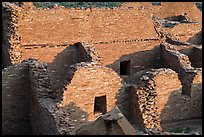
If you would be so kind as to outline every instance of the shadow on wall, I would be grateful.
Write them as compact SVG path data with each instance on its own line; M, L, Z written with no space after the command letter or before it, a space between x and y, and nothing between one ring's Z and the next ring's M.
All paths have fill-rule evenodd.
M7 71L2 71L2 134L5 135L30 135L33 133L32 132L29 119L29 84L28 65L23 63L22 63L18 65L13 65L9 67Z
M9 51L10 45L8 39L6 38L5 31L4 29L6 28L2 26L2 30L3 28L2 33L2 69L6 67L11 65L11 61L9 55L10 57L9 53ZM3 23L2 25L4 25Z
M164 66L162 61L161 58L161 50L158 45L151 50L148 50L136 52L134 53L121 56L120 58L113 63L108 65L107 66L107 67L112 69L119 75L123 75L131 76L135 73L145 69L151 68L158 69L156 68L161 68ZM130 61L130 66L126 65L120 65L125 61ZM128 73L123 73L126 72ZM127 70L128 69L130 70Z
M90 123L87 119L88 119L88 115L86 111L85 111L74 103L75 102L70 102L70 103L62 108L61 108L56 112L57 116L57 119L58 129L61 130L61 135L71 134L75 134L75 130L76 131L81 128L81 127ZM63 119L63 123L62 121Z
M151 50L149 50L137 52L130 54L121 56L121 57L112 64L107 65L107 67L112 68L119 75L123 77L126 83L129 83L136 84L136 78L140 78L145 71L149 69L153 69L162 68L164 67L163 61L161 59L161 51L159 47L159 45ZM131 101L131 95L130 97L131 88L132 87L128 86L123 85L122 89L117 93L116 97L115 97L117 101L117 105L125 117L131 122L131 116L130 111ZM124 75L121 75L121 69L129 69L130 73L129 77L127 74L124 78ZM121 66L121 62L130 60L130 67L127 67L129 66L123 67ZM126 70L122 72L128 72Z
M63 91L64 82L66 79L67 74L70 70L70 65L72 65L78 62L77 51L77 47L75 46L69 46L62 51L63 52L58 53L56 57L54 58L53 62L49 63L48 64L48 71L50 75L51 82L51 86L53 91L56 95L56 97L62 97L61 92L62 89Z
M200 31L200 32L196 34L192 37L187 40L187 42L191 43L192 44L202 45L202 31Z
M169 123L189 120L191 119L202 118L202 83L198 83L200 84L195 84L193 87L192 97L190 98L187 96L183 95L181 89L178 90L173 92L169 95L168 100L161 112L160 116L161 122L161 126L164 131L166 131L170 128L176 128L175 125L175 124L167 126L168 124Z
M116 95L115 97L116 101L116 104L126 118L130 121L130 115L129 111L130 113L130 108L129 106L131 105L130 94L129 92L131 87L130 86L128 87L123 86L120 90Z
M84 48L80 42L70 45L61 52L56 55L53 61L54 62L48 63L48 69L50 76L51 80L51 84L53 92L57 95L55 96L59 102L60 100L61 102L63 95L63 88L71 81L73 73L70 66L81 62L91 62L91 59Z

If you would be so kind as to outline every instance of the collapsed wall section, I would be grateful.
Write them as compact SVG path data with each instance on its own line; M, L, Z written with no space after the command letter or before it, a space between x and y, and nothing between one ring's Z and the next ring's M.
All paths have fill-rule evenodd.
M29 101L29 78L28 74L29 72L27 63L23 62L23 63L17 65L13 65L6 68L2 70L2 134L5 135L9 135L7 134L14 135L26 135L32 134L31 127L29 121L29 108L30 104L28 103Z
M102 116L101 116L94 121L93 123L86 125L82 127L76 131L76 135L136 135L135 129L132 126L127 120L118 108L119 107L116 107L109 112Z
M132 104L130 113L132 117L132 121L134 121L140 128L144 130L145 128L150 129L155 129L153 128L165 130L167 129L163 128L166 123L173 122L180 120L185 120L199 118L201 117L202 103L202 88L201 84L202 80L201 71L196 76L193 81L192 92L191 98L182 94L181 89L182 86L177 73L170 69L160 68L162 69L153 69L149 71L146 71L139 81L136 86L132 87L131 92L131 100Z
M169 67L175 71L179 74L179 79L180 79L183 86L182 89L183 94L190 96L191 96L191 85L192 81L199 70L197 68L193 68L191 65L191 61L190 63L188 56L185 55L179 52L174 49L173 45L167 43L163 43L161 44L162 52L162 58L166 66Z
M78 51L78 57L80 58L78 62L78 63L83 62L94 62L98 64L101 64L102 62L102 60L98 53L93 45L94 44L88 43L90 44L84 43L75 43L74 46L75 44L78 48L79 53Z
M159 16L163 18L168 17L170 17L180 15L184 15L185 12L193 21L199 21L201 24L202 20L202 13L196 6L195 2L161 2L161 10L156 14L161 15Z
M151 8L151 13L155 16L160 17L161 19L162 24L166 23L169 26L173 26L169 28L167 27L162 27L162 31L166 33L170 33L175 37L183 41L188 41L188 39L194 37L195 35L196 34L200 32L202 28L202 13L196 6L195 2L161 2L161 6L156 6L159 7L158 9L154 7ZM187 19L186 22L181 23L181 21L180 20L184 17ZM165 21L162 19L166 19Z
M165 71L161 71L156 75L154 76L155 86L155 91L157 92L157 96L158 100L157 101L158 113L160 117L161 121L161 126L163 130L166 130L164 124L179 121L183 121L202 117L202 84L201 86L202 79L201 70L196 76L193 81L192 83L191 94L192 94L190 99L188 96L182 94L181 86L182 88L182 86L177 73L176 73L170 69L162 69Z

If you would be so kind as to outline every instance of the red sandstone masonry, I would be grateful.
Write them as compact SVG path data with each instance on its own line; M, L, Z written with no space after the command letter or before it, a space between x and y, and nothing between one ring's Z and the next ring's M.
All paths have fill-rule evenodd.
M94 62L98 64L102 63L101 62L101 58L100 58L92 45L83 43L75 43L75 44L67 46L64 50L56 55L52 62L48 63L48 69L51 77L52 89L55 90L58 95L58 97L61 97L60 93L61 94L63 94L63 86L67 84L72 78L69 71L71 71L71 70L70 66L81 62ZM60 45L55 46L56 47ZM68 77L66 76L69 75Z
M28 133L29 122L34 133L39 134L54 134L69 135L74 133L76 129L92 121L102 114L94 114L94 97L99 96L106 95L108 111L117 105L127 118L132 116L134 120L144 128L155 129L160 129L166 122L196 118L202 117L202 67L202 63L196 59L201 58L202 52L202 47L177 40L168 37L169 32L179 37L183 36L187 28L193 25L180 25L182 31L176 27L170 30L166 29L164 35L168 44L161 44L161 49L159 49L160 38L158 37L158 33L151 19L151 12L146 12L151 9L151 6L140 7L129 9L98 9L88 10L58 9L46 10L34 9L24 10L20 8L15 24L21 24L23 28L20 27L21 46L17 45L17 50L22 51L21 56L15 56L16 59L21 61L30 57L37 59L43 62L48 62L47 65L34 60L29 60L18 65L9 67L2 76L3 80L2 86L3 104L3 132L6 134L14 133L24 134ZM125 85L118 75L120 71L120 61L131 60L131 64L130 83L124 76ZM175 70L178 74L169 69L163 69L147 71L150 68L159 68L163 67L160 58L161 53L164 60L164 64ZM201 28L198 24L194 26L188 33L189 36ZM183 93L192 94L190 98L182 94L180 80L183 86ZM81 41L91 43L87 44L83 43L67 44ZM146 74L140 79L133 79L143 75L142 73ZM19 35L13 35L17 32L11 32L12 35L19 37ZM19 111L18 108L20 108L26 111ZM134 83L135 87L128 85ZM14 124L14 130L10 129ZM169 16L175 13L168 13ZM17 117L12 117L14 113ZM179 14L184 11L178 11ZM158 11L162 8L159 6ZM29 72L29 76L25 76ZM100 65L105 65L109 67L102 66Z
M201 81L202 77L201 76L201 71L198 71L193 83L192 90L192 94L191 98L186 96L181 93L181 83L178 78L178 74L173 71L174 70L161 68L162 69L156 69L144 72L144 74L136 85L136 86L132 88L131 97L132 106L131 110L132 121L135 121L142 128L150 128L148 129L156 128L163 129L163 125L171 121L183 120L188 119L201 117L202 103ZM152 99L150 96L150 92L154 93L154 97ZM171 83L168 81L171 80Z
M73 43L81 41L82 42L88 42L91 40L94 42L106 41L135 38L157 38L157 34L155 32L153 28L153 24L151 20L150 14L143 11L140 11L136 9L130 10L117 10L119 9L111 10L104 10L98 9L90 11L86 10L61 9L60 9L43 10L38 9L31 11L27 11L27 16L21 20L21 26L22 45L29 44L46 43L61 44L69 42ZM146 32L141 32L144 26L150 29ZM25 11L22 11L23 16L25 13ZM128 25L122 25L126 23ZM136 23L138 25L132 25ZM68 27L70 29L64 29ZM146 24L146 26L143 25Z
M196 69L191 66L191 62L189 60L188 56L185 55L175 50L173 45L167 43L163 43L161 44L162 52L162 57L166 65L173 69L174 70L178 73L179 73L179 79L181 80L183 87L182 89L183 93L189 96L191 96L191 85L192 81L196 75L197 69Z
M87 112L88 116L87 118L90 120L94 120L96 118L93 114L94 98L95 96L99 96L106 95L107 101L107 111L111 110L116 104L116 98L117 93L121 87L121 80L117 75L117 74L110 69L102 66L96 65L95 66L93 62L92 64L87 64L87 66L79 67L77 67L77 71L75 72L74 76L71 81L71 82L66 88L64 92L63 105L67 105L71 102L73 102L78 106L83 109ZM82 91L84 95L82 97ZM86 104L83 103L86 102ZM76 85L77 82L77 87Z

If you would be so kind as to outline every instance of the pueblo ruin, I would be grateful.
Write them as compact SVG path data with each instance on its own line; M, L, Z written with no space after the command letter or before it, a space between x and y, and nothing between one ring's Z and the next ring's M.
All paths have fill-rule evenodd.
M152 135L163 134L167 135L176 134L202 134L202 12L196 6L194 2L162 2L158 5L154 5L150 2L131 2L123 3L119 8L89 8L85 9L57 7L50 9L44 9L36 8L32 2L24 2L18 5L3 1L2 6L2 126L2 133L6 135L10 134L15 135Z

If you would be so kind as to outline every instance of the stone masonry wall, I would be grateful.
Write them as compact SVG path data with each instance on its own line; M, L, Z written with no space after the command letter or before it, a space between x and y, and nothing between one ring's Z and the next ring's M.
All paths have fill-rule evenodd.
M150 13L142 10L136 9L129 10L125 9L91 9L84 10L66 9L50 9L52 10L33 9L25 10L25 8L19 7L21 9L19 13L20 14L19 19L21 43L22 57L21 61L27 59L31 57L40 60L40 61L51 62L57 54L61 52L65 47L59 45L67 45L70 43L83 42L85 41L95 45L99 44L100 48L102 43L107 43L124 42L124 43L132 41L146 41L158 39L158 36L154 29ZM148 31L140 33L142 32L144 27L149 29ZM131 50L126 50L126 53L131 53ZM46 44L56 46L44 46ZM139 50L138 46L135 51ZM38 47L42 44L43 46ZM145 46L145 42L143 43Z
M52 62L48 63L48 71L50 75L51 79L51 82L52 88L54 91L60 89L62 89L64 82L66 79L66 74L68 73L70 69L69 70L70 65L72 65L78 62L79 58L78 57L78 51L76 46L73 46L71 45L65 48L65 49L58 53L57 54L54 58Z
M161 44L162 52L162 57L164 62L167 67L169 67L175 71L179 74L179 79L181 80L182 86L182 93L187 95L190 96L191 96L191 85L192 81L196 75L197 69L192 67L190 62L188 56L185 55L175 50L173 45L167 43L163 43Z
M51 114L54 112L55 108L55 104L53 99L55 95L55 93L51 90L50 79L46 64L43 64L34 60L31 60L29 64L29 68L30 88L30 94L29 101L30 105L29 112L30 110L29 117L32 128L32 130L33 134L40 135L58 135L59 133L57 129L57 128L54 116Z
M4 26L2 22L2 24L2 69L6 67L11 65L11 62L9 54L10 45L5 32L5 27L3 27Z
M22 39L22 45L35 44L47 43L54 44L62 44L75 43L80 41L83 42L102 42L100 41L106 42L116 40L122 40L138 38L157 38L157 34L154 30L152 21L151 20L151 14L142 10L134 9L130 10L120 9L113 9L115 10L107 9L89 9L85 10L67 9L53 9L47 10L37 9L35 10L23 11L20 13L24 16L21 21L21 26L20 30ZM144 28L149 28L147 32L142 32Z
M158 68L163 66L162 62L160 60L160 55L161 55L159 47L159 40L140 39L143 41L137 40L123 41L119 42L103 44L94 44L95 48L99 55L102 59L102 64L110 68L111 68L120 75L120 62L130 60L130 76L139 71L144 69L151 68ZM154 62L161 62L156 64Z
M58 53L54 58L52 62L48 63L48 70L50 74L51 80L52 89L57 92L57 95L58 93L60 98L62 96L59 94L63 94L63 88L67 83L67 81L71 80L71 76L68 76L71 70L71 67L69 66L82 62L92 62L100 63L101 60L94 48L91 45L83 43L76 43L72 45L70 45L65 49L61 51L63 52Z
M131 109L130 114L132 117L132 121L134 121L143 131L146 129L155 129L160 130L160 121L157 104L158 104L158 96L157 98L158 93L155 90L155 85L154 76L155 74L150 71L148 71L144 73L144 74L136 84L132 87L131 92L131 99L132 105Z
M193 22L198 22L198 24L184 23L176 25L172 28L163 28L163 31L170 33L177 38L183 41L187 41L190 38L194 36L194 35L202 30L202 11L199 10L196 6L195 2L161 2L161 6L153 6L148 9L152 14L158 17L163 18L176 17L174 16L184 15L186 12L187 16L191 19L189 20Z
M78 50L79 52L78 57L80 57L80 61L78 62L94 62L100 64L102 63L102 60L98 53L93 45L94 44L88 43L76 43L78 46Z
M131 97L132 107L130 112L132 117L132 120L136 122L142 128L152 129L153 128L163 129L163 124L174 121L181 120L191 119L196 118L200 118L202 114L201 115L202 107L202 89L201 80L202 82L201 69L198 73L192 83L192 92L191 98L187 96L182 94L181 89L182 86L177 73L170 69L160 68L162 69L153 69L144 73L139 82L132 89L131 93ZM169 80L173 81L169 84Z
M21 48L22 52L22 56L21 61L24 60L26 60L30 58L36 59L40 61L49 63L54 61L55 57L59 52L59 54L69 46L67 45L54 45L44 44L41 44L37 45L23 45Z
M158 110L160 115L161 123L161 127L163 127L163 124L170 122L177 121L192 119L197 118L201 118L202 116L202 80L201 71L195 76L198 77L193 80L196 82L192 82L191 94L191 98L187 96L182 94L181 86L180 82L176 73L169 73L168 76L160 75L155 77L156 87L155 85L156 92L157 90L159 100L157 101L158 103ZM169 83L169 80L171 80L171 83Z
M19 26L19 16L20 8L19 8L16 6L9 3L4 3L2 8L2 12L3 30L6 38L7 38L9 45L5 45L9 53L10 60L12 64L19 63L21 59L21 45L20 41Z
M202 44L201 46L197 46L192 48L191 55L190 53L189 60L190 60L193 67L197 68L201 68L202 66Z
M30 135L31 133L31 129L29 121L29 106L30 106L28 102L29 100L29 85L28 68L28 64L26 63L20 63L22 64L14 65L10 66L2 70L2 134L5 135L11 134L12 135Z
M111 110L116 104L117 96L118 92L122 85L120 77L114 72L112 70L102 66L98 65L94 65L94 63L90 63L82 67L79 67L82 65L78 64L77 66L78 66L73 78L70 84L68 84L64 91L63 100L63 106L68 105L73 102L83 110L87 112L88 116L87 119L90 120L94 120L97 116L98 115L94 115L94 98L98 96L101 96L106 95L107 102L107 111Z

